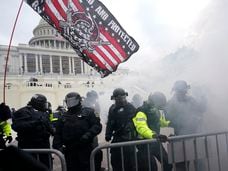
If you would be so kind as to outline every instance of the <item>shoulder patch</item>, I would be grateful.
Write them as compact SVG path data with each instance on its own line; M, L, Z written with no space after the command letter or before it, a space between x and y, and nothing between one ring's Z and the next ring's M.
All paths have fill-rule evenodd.
M144 118L136 118L136 121L146 121L146 119Z

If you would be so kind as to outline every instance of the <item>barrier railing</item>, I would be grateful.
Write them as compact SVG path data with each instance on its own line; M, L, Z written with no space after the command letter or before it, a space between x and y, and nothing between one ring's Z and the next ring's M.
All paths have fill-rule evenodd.
M57 156L59 158L60 162L61 171L67 171L66 166L66 164L64 156L60 151L53 149L23 149L23 151L25 151L29 153L37 155L37 160L39 160L39 158L38 154L53 154ZM52 164L52 159L50 157L49 163L51 167L53 163ZM53 171L57 170L52 168L49 170L55 170ZM59 162L58 163L59 165Z
M172 166L174 171L190 171L223 171L227 170L228 166L228 131L222 131L218 132L201 134L194 134L183 136L177 136L169 137L168 143L162 143L158 142L160 146L160 162L159 170L165 170L164 165L163 156L166 154L163 154L161 146L162 145L164 146L168 154L168 161ZM151 145L157 142L157 140L138 140L136 141L132 141L117 143L108 144L99 146L92 151L90 158L90 171L95 171L95 158L96 154L99 150L103 150L104 154L103 161L106 161L106 170L112 170L110 159L110 149L119 148L120 150L119 162L121 165L122 171L126 170L124 165L133 163L128 163L124 162L126 158L133 158L134 162L134 170L137 171L139 170L139 156L139 146L146 146L147 151L145 153L147 156L146 162L148 166L148 170L151 170L151 159L153 156L150 151ZM132 156L126 155L124 157L124 148L131 147L132 149Z

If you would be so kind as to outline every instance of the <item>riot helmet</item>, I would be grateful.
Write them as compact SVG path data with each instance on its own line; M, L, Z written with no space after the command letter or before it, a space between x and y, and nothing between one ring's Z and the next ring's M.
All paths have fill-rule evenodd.
M152 95L152 93L148 96L148 100L149 104L151 104L160 109L163 109L165 107L167 100L166 101L166 96L161 92L154 92Z
M118 88L113 91L113 95L111 96L111 100L115 100L116 105L119 106L123 106L127 103L126 96L128 96L128 94L129 93L125 92L125 90L121 88Z
M74 107L82 105L81 104L81 97L79 93L75 92L72 92L68 93L65 97L65 102L68 109Z
M88 92L87 91L86 97L93 100L97 100L98 98L98 93L96 91L92 90Z
M182 80L179 80L175 82L173 87L172 90L173 91L175 91L177 93L185 93L185 95L190 88L190 84L189 86L186 81Z
M29 103L29 105L30 105L35 109L39 111L46 111L48 107L48 104L47 99L44 95L40 94L36 94L34 95L33 95Z
M113 91L113 95L111 96L111 100L113 100L119 97L124 96L124 97L128 96L128 95L127 91L126 93L124 89L120 88L117 88Z

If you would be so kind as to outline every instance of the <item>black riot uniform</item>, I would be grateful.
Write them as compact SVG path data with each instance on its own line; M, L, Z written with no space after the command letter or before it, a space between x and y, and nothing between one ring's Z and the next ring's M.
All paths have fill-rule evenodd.
M149 150L151 157L150 156L151 167L153 171L157 170L157 165L155 160L154 157L158 158L157 159L163 166L164 171L171 171L173 166L168 163L168 156L166 151L164 148L159 142L165 142L168 140L167 136L160 134L160 128L162 127L166 127L169 125L170 121L166 120L164 111L163 110L166 104L166 99L165 95L161 92L154 92L152 95L152 93L148 96L148 100L144 102L142 106L137 109L137 113L133 120L137 131L138 133L138 138L141 139L156 139L160 141L158 142L158 141L154 142L149 145ZM149 170L148 169L148 146L143 144L138 146L139 152L138 150L139 160L139 171ZM163 162L160 161L162 160Z
M105 137L106 141L110 141L112 138L112 143L128 141L132 140L131 134L132 130L130 129L132 129L131 125L132 121L131 121L135 114L135 108L132 104L128 103L126 99L127 93L122 88L118 88L113 91L113 94L111 98L110 99L115 100L115 104L112 105L109 110L108 119L106 129ZM125 147L123 148L124 166L124 170L126 171L130 171L134 170L133 158L130 156L134 156L133 149L130 147ZM120 148L112 148L111 151L111 162L113 169L113 171L119 171L123 170L123 167L120 161L121 161L121 152Z
M182 80L177 80L174 84L172 91L174 91L174 95L173 96L168 102L166 109L168 113L167 117L169 117L170 122L171 120L171 124L170 126L174 128L175 134L176 135L184 135L197 133L201 132L201 128L203 119L203 113L205 112L206 108L206 103L205 99L201 101L196 101L196 99L189 95L188 94L188 90L190 89L190 85L188 85L186 81Z
M18 147L24 149L33 149L46 148L50 148L50 144L49 139L50 135L54 133L53 132L49 118L48 114L46 113L46 109L47 101L46 97L40 94L35 94L31 99L27 106L24 107L18 110L13 114L12 125L13 130L17 132L17 135ZM38 159L42 162L49 168L51 168L51 162L50 155L44 154L40 154Z
M99 118L96 117L93 109L84 107L81 106L81 98L79 94L75 92L67 93L65 100L68 109L62 116L57 124L56 131L53 142L53 147L63 152L65 155L67 166L67 171L89 171L90 167L89 162L90 155L93 148L93 141L94 137L100 133L102 128ZM65 149L63 149L64 147L65 145Z
M204 113L206 110L206 101L205 97L204 97L198 101L192 96L188 94L189 88L190 90L190 85L188 85L186 81L182 80L179 80L174 83L172 90L174 93L170 100L169 100L166 108L167 112L167 118L171 121L170 126L174 128L175 135L185 135L198 133L202 132L202 127L204 115ZM176 170L178 171L185 170L186 166L186 162L180 162L176 164ZM189 167L189 162L187 162L187 167ZM200 163L198 160L198 164L200 165ZM199 170L203 170L202 168L200 169L198 168Z

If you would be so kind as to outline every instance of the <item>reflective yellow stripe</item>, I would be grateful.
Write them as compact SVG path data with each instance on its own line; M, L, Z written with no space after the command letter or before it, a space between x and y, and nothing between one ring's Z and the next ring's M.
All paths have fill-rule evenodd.
M3 132L2 133L6 136L11 136L11 125L6 121L4 121L0 123L0 127L1 126Z
M147 122L147 118L146 114L140 111L140 113L139 111L133 119L133 122L136 128L136 130L141 137L147 139L151 139L155 133L155 132L151 130L148 126Z

